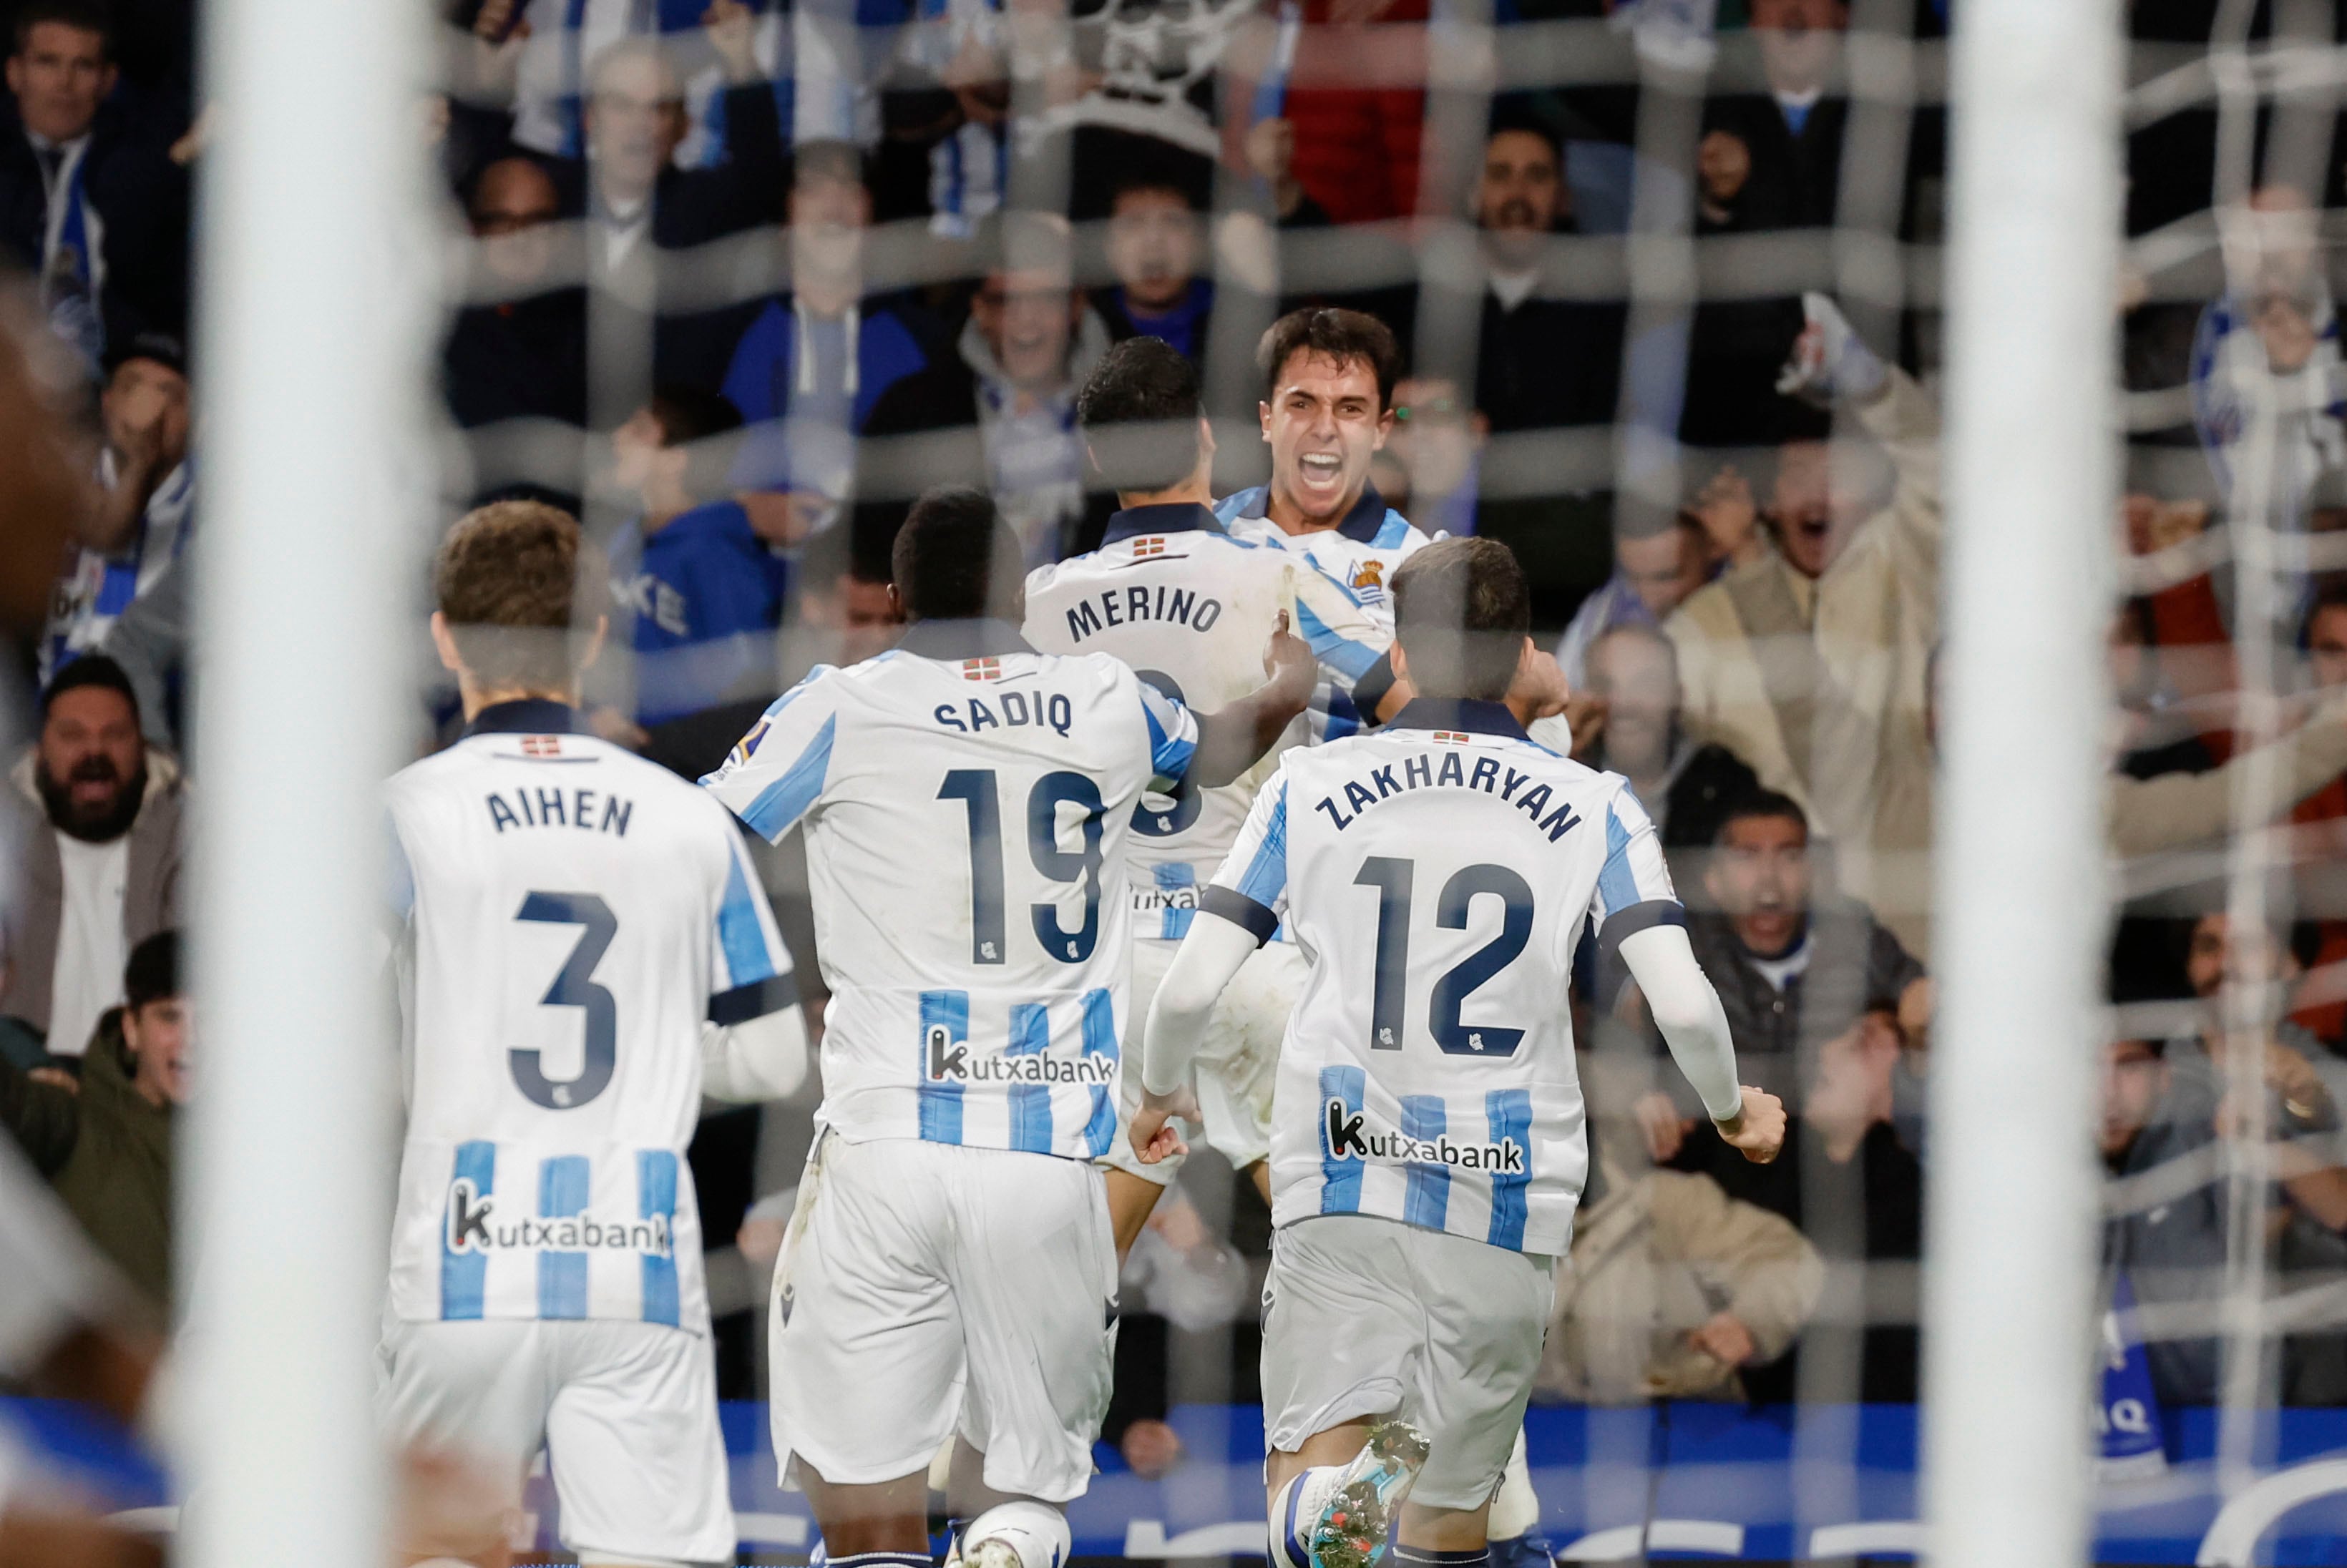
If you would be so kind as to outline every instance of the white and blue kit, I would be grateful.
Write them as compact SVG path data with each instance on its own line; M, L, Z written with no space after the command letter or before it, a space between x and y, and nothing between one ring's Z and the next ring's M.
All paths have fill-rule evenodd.
M1116 1264L1096 1159L1114 1138L1132 923L1125 844L1144 789L1179 786L1197 744L1194 718L1107 654L1042 655L1003 622L916 622L899 647L851 668L822 667L773 705L705 786L769 840L804 831L817 942L828 990L818 1135L774 1287L773 1428L785 1479L795 1456L835 1484L887 1481L922 1469L956 1428L985 1454L988 1486L1056 1502L1081 1493L1109 1390Z
M1175 504L1129 508L1112 516L1099 550L1036 570L1028 579L1026 635L1040 647L1059 652L1107 651L1136 668L1147 683L1208 712L1250 695L1266 680L1264 656L1279 614L1311 648L1327 683L1344 693L1382 662L1391 634L1307 558L1230 536L1207 506ZM1134 919L1133 1020L1137 1027L1194 913L1202 887L1219 867L1280 750L1308 738L1309 720L1299 717L1279 747L1229 785L1144 798L1127 843ZM1208 1140L1239 1169L1266 1156L1273 1064L1301 970L1293 950L1284 944L1263 952L1226 992L1201 1060L1198 1087ZM1107 1152L1110 1164L1161 1186L1173 1180L1179 1160L1143 1166L1121 1135ZM1127 1123L1139 1100L1137 1075L1127 1074L1122 1120Z
M1532 743L1503 704L1419 699L1380 731L1287 754L1201 904L1266 940L1283 919L1311 966L1281 1054L1271 1141L1276 1247L1267 1296L1264 1379L1270 1441L1282 1449L1351 1417L1399 1410L1436 1440L1414 1498L1435 1506L1474 1508L1497 1482L1518 1431L1546 1324L1551 1258L1565 1254L1588 1157L1566 991L1574 950L1587 929L1605 951L1646 926L1684 921L1653 828L1622 777L1594 771Z
M569 1546L678 1561L729 1556L734 1541L714 1399L696 1196L684 1153L701 1115L705 1045L721 1032L796 1007L795 978L734 823L705 794L656 765L574 728L574 711L559 703L523 700L483 709L456 745L405 769L388 783L405 1036L407 1122L394 1228L384 1361L386 1406L400 1436L456 1440L519 1471L547 1441Z

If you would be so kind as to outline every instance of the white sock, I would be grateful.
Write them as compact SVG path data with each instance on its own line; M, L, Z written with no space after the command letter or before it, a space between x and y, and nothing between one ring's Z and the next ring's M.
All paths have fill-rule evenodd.
M1000 1542L1012 1547L1022 1568L1062 1568L1072 1550L1071 1533L1064 1514L1054 1506L1030 1500L1019 1500L992 1507L971 1520L960 1534L961 1554L965 1563L974 1560L977 1547L987 1542Z

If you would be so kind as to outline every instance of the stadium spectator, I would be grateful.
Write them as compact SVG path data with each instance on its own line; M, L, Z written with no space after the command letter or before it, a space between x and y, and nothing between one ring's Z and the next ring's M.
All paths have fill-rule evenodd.
M1106 260L1116 281L1096 302L1112 341L1142 335L1156 336L1193 361L1204 360L1214 299L1214 284L1199 273L1204 260L1204 226L1193 196L1178 180L1144 169L1122 179L1112 195L1105 239Z
M783 134L772 93L759 77L752 46L753 17L741 0L714 0L702 24L710 44L723 60L730 87L723 99L727 157L712 168L678 168L672 156L687 127L678 71L668 46L646 37L629 37L609 46L592 62L584 118L584 157L550 164L564 216L586 219L585 270L599 306L590 315L590 423L614 425L633 410L645 379L658 375L680 319L699 311L666 307L662 292L663 258L774 220L784 180Z
M17 125L0 136L0 249L37 279L42 307L58 334L80 351L94 379L112 349L146 332L183 333L186 324L190 193L187 174L156 141L135 133L120 107L108 103L118 80L111 23L93 0L36 0L15 8L12 47L5 70Z
M2270 401L2277 413L2270 493L2275 504L2292 513L2306 504L2321 474L2347 465L2347 412L2335 388L2342 363L2334 304L2323 270L2319 218L2304 192L2286 184L2271 182L2250 193L2241 242L2228 258L2229 290L2203 310L2192 346L2191 385L2196 426L2224 496L2233 495L2251 433L2251 410Z
M1650 1168L1612 1156L1619 1138L1592 1138L1589 1178L1577 1210L1569 1259L1559 1260L1554 1310L1535 1387L1540 1398L1597 1404L1641 1404L1657 1398L1744 1400L1743 1369L1777 1359L1793 1343L1818 1301L1825 1276L1817 1251L1788 1220L1728 1195L1710 1176Z
M2215 1147L2217 1137L2209 1084L2197 1074L2178 1074L2166 1061L2164 1042L2128 1038L2110 1044L2105 1053L2098 1144L2107 1172L2116 1179L2106 1192L2102 1248L2105 1270L2125 1276L2140 1310L2201 1307L2203 1332L2150 1335L2145 1347L2156 1393L2163 1405L2210 1404L2219 1397L2220 1341L2216 1334L2214 1308L2224 1292L2228 1251L2228 1188L2219 1162L2208 1161L2206 1176L2178 1193L2176 1181L2128 1181Z
M723 382L725 394L751 426L734 477L753 525L771 542L794 545L829 522L848 497L854 473L853 439L887 390L928 363L922 343L897 311L864 300L862 252L873 209L860 150L848 142L804 142L795 148L787 211L790 290L766 302L733 348Z
M476 244L470 300L456 314L443 354L442 385L451 415L461 429L471 430L515 419L543 419L583 428L587 412L587 308L576 265L565 269L560 197L543 165L529 158L506 157L487 165L475 178L466 209ZM576 473L565 473L556 488L579 493Z
M1899 853L1929 838L1928 671L1939 626L1939 410L1918 384L1875 356L1826 297L1812 294L1779 390L1829 402L1862 427L1873 444L1799 441L1778 449L1767 517L1775 543L1689 596L1665 626L1677 647L1687 723L1697 735L1727 745L1754 768L1763 784L1808 805L1822 834L1835 841L1842 883L1909 934L1925 927L1929 878ZM1868 483L1869 459L1888 460L1887 496Z
M1714 844L1725 813L1759 791L1753 770L1721 745L1698 741L1686 732L1680 721L1675 647L1666 636L1651 626L1626 624L1611 628L1589 649L1585 681L1576 680L1597 705L1574 726L1575 759L1626 777L1676 865L1679 851L1707 848Z
M55 1068L26 1069L0 1061L0 1119L96 1246L159 1316L172 1307L174 1115L189 1098L195 1047L194 1009L180 983L178 932L167 929L132 948L120 980L124 1002L101 1014L76 1075Z
M1850 107L1840 82L1843 32L1850 21L1847 0L1750 0L1750 44L1757 61L1724 56L1719 75L1729 81L1745 76L1757 63L1759 90L1733 92L1714 97L1706 106L1703 140L1698 149L1703 216L1708 224L1745 230L1825 227L1834 224Z
M1395 422L1386 447L1373 466L1372 480L1392 505L1429 536L1475 533L1481 453L1490 426L1481 412L1467 406L1453 381L1438 377L1405 377L1395 384L1393 404Z
M44 1038L52 1055L79 1055L105 1009L120 1003L122 969L129 949L177 922L185 802L176 763L141 741L137 704L124 672L103 655L87 655L67 666L42 694L38 740L13 771L0 821L18 882L0 923L7 962L0 1018ZM21 1034L0 1045L0 1053L23 1060Z
M1627 497L1617 503L1614 572L1604 584L1583 601L1556 648L1556 657L1568 679L1577 689L1588 682L1587 656L1597 641L1612 630L1627 626L1657 627L1709 577L1706 534L1699 510L1681 509L1666 515Z
M641 510L611 542L610 562L615 633L635 656L633 713L641 727L664 723L771 686L786 574L784 565L760 538L742 504L723 492L734 444L724 438L741 427L741 416L723 396L686 387L664 387L612 435L613 484L634 494Z
M1818 891L1806 815L1789 798L1763 791L1737 800L1725 810L1701 885L1711 907L1689 910L1690 944L1723 1000L1742 1076L1793 1104L1822 1046L1868 1010L1889 1012L1909 1041L1921 1044L1932 1010L1932 987L1922 967L1861 903ZM1636 1113L1655 1159L1670 1160L1696 1120L1659 1090L1639 1101Z
M147 332L118 345L99 405L104 443L98 460L94 495L75 523L76 545L54 596L49 626L41 646L40 676L46 680L74 657L98 646L115 619L154 585L179 556L193 526L194 470L190 457L190 399L183 351L178 339Z
M1181 1396L1174 1385L1174 1333L1199 1335L1229 1326L1247 1315L1256 1295L1246 1260L1225 1240L1210 1230L1196 1207L1177 1186L1157 1204L1122 1264L1119 1282L1119 1334L1112 1400L1102 1429L1103 1440L1114 1443L1131 1469L1144 1479L1156 1480L1170 1472L1186 1458L1184 1444L1165 1418Z
M854 665L893 647L904 626L903 617L888 594L890 572L886 538L877 537L876 531L858 528L853 540L843 540L839 548L803 555L797 591L795 625L786 628L786 648L793 640L802 646L784 654L784 685L794 684L816 664Z
M1420 157L1425 111L1423 27L1430 16L1430 0L1305 0L1291 66L1273 68L1255 87L1254 99L1290 125L1293 174L1305 193L1337 224L1358 224L1409 217L1421 210Z
M953 356L897 383L882 397L866 423L866 471L886 473L896 495L948 480L980 484L993 492L1031 565L1058 559L1104 526L1113 498L1086 493L1087 462L1074 423L1074 394L1110 344L1105 326L1073 284L1068 225L1054 216L1020 212L999 214L982 229L979 243L988 267Z

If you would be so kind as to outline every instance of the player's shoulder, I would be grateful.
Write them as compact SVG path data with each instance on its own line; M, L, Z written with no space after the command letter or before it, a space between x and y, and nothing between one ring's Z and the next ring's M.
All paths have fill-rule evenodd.
M1404 558L1435 541L1433 537L1409 521L1400 512L1388 507L1370 542L1371 548Z

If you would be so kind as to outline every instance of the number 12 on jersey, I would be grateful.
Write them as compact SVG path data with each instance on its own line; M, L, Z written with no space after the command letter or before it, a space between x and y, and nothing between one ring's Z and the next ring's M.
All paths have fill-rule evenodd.
M1438 901L1435 923L1442 929L1467 930L1474 899L1483 895L1498 897L1503 905L1501 929L1489 942L1454 964L1434 983L1428 1001L1427 1027L1445 1054L1507 1056L1513 1053L1526 1031L1515 1027L1462 1024L1461 1013L1468 998L1519 956L1529 942L1533 920L1532 891L1522 877L1508 867L1487 863L1466 866L1446 881ZM1382 1050L1401 1049L1408 1000L1410 923L1416 862L1394 857L1368 856L1354 881L1356 885L1377 888L1379 896L1371 1015L1371 1047Z

